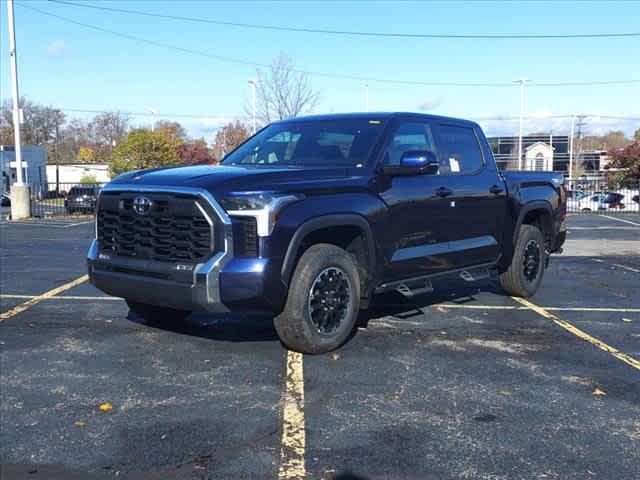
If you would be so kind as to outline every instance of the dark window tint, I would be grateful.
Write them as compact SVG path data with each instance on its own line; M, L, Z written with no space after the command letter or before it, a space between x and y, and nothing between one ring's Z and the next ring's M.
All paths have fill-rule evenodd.
M472 128L452 125L440 125L438 129L438 147L440 166L440 172L445 173L457 174L464 173L471 173L480 169L483 164L483 159L479 144Z
M621 201L624 197L624 195L616 193L609 193L607 194L606 194L603 200L604 203L616 203Z
M427 124L415 122L405 122L398 126L392 135L391 140L387 148L385 162L390 165L399 165L402 154L408 151L435 151L434 144L430 129Z
M86 187L85 188L79 187L72 187L70 191L69 192L70 195L92 195L96 194L97 190L96 188Z

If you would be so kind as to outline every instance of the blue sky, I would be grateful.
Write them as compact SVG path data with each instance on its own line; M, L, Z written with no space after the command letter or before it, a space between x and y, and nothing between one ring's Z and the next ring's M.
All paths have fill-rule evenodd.
M77 21L181 47L259 63L268 63L282 51L289 55L301 69L366 77L443 82L506 82L525 76L535 82L559 82L640 79L640 37L614 39L466 40L363 38L255 30L118 14L40 1L16 0L16 24L21 94L33 100L65 109L144 111L151 106L161 119L176 113L198 116L194 118L177 118L195 135L208 135L224 120L243 117L250 93L246 80L254 76L256 67L234 64L135 42L48 17L22 7L21 3ZM167 14L208 18L227 21L316 28L417 33L552 33L639 32L640 2L388 2L186 2L150 1L88 3ZM421 111L479 119L499 116L516 117L519 111L518 87L473 87L394 85L371 81L369 85L371 110ZM567 130L568 119L552 119L547 116L581 113L640 118L640 83L613 86L543 87L532 84L526 88L526 112L536 118L528 122L528 130ZM319 113L364 110L364 82L312 76L312 85L322 97L315 111ZM1 97L10 96L7 45L6 5L1 8ZM590 118L589 128L595 133L619 126L629 132L640 126L640 120ZM517 121L480 121L491 132L516 133ZM150 120L140 115L133 122L142 126ZM72 117L89 115L69 112Z

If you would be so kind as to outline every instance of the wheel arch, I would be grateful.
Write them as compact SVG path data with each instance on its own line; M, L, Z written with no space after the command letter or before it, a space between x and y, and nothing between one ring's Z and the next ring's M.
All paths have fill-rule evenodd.
M375 245L371 228L365 217L355 214L329 214L308 220L297 228L287 248L281 269L281 278L284 284L288 286L298 260L308 247L317 243L329 243L346 249L345 241L352 245L354 240L361 239L362 245L358 245L356 255L360 269L366 270L361 281L363 295L367 295L368 289L374 276L376 263ZM350 238L349 232L357 233L354 238Z
M513 234L512 243L515 246L520 229L523 224L528 224L539 225L544 236L545 236L545 240L549 240L553 230L553 211L551 205L546 201L533 201L524 205L519 213Z

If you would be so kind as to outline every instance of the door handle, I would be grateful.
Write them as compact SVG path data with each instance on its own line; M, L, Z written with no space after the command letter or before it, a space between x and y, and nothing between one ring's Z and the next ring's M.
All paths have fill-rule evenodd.
M436 191L436 195L442 198L444 198L453 194L453 191L445 187L439 187Z
M489 190L490 193L497 195L503 192L504 189L501 187L497 185L493 185Z

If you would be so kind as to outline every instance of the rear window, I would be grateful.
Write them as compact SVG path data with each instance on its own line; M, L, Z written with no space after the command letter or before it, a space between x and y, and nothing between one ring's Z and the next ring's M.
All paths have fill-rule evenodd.
M94 188L93 188L72 187L69 193L71 195L91 195L95 194L96 189Z

